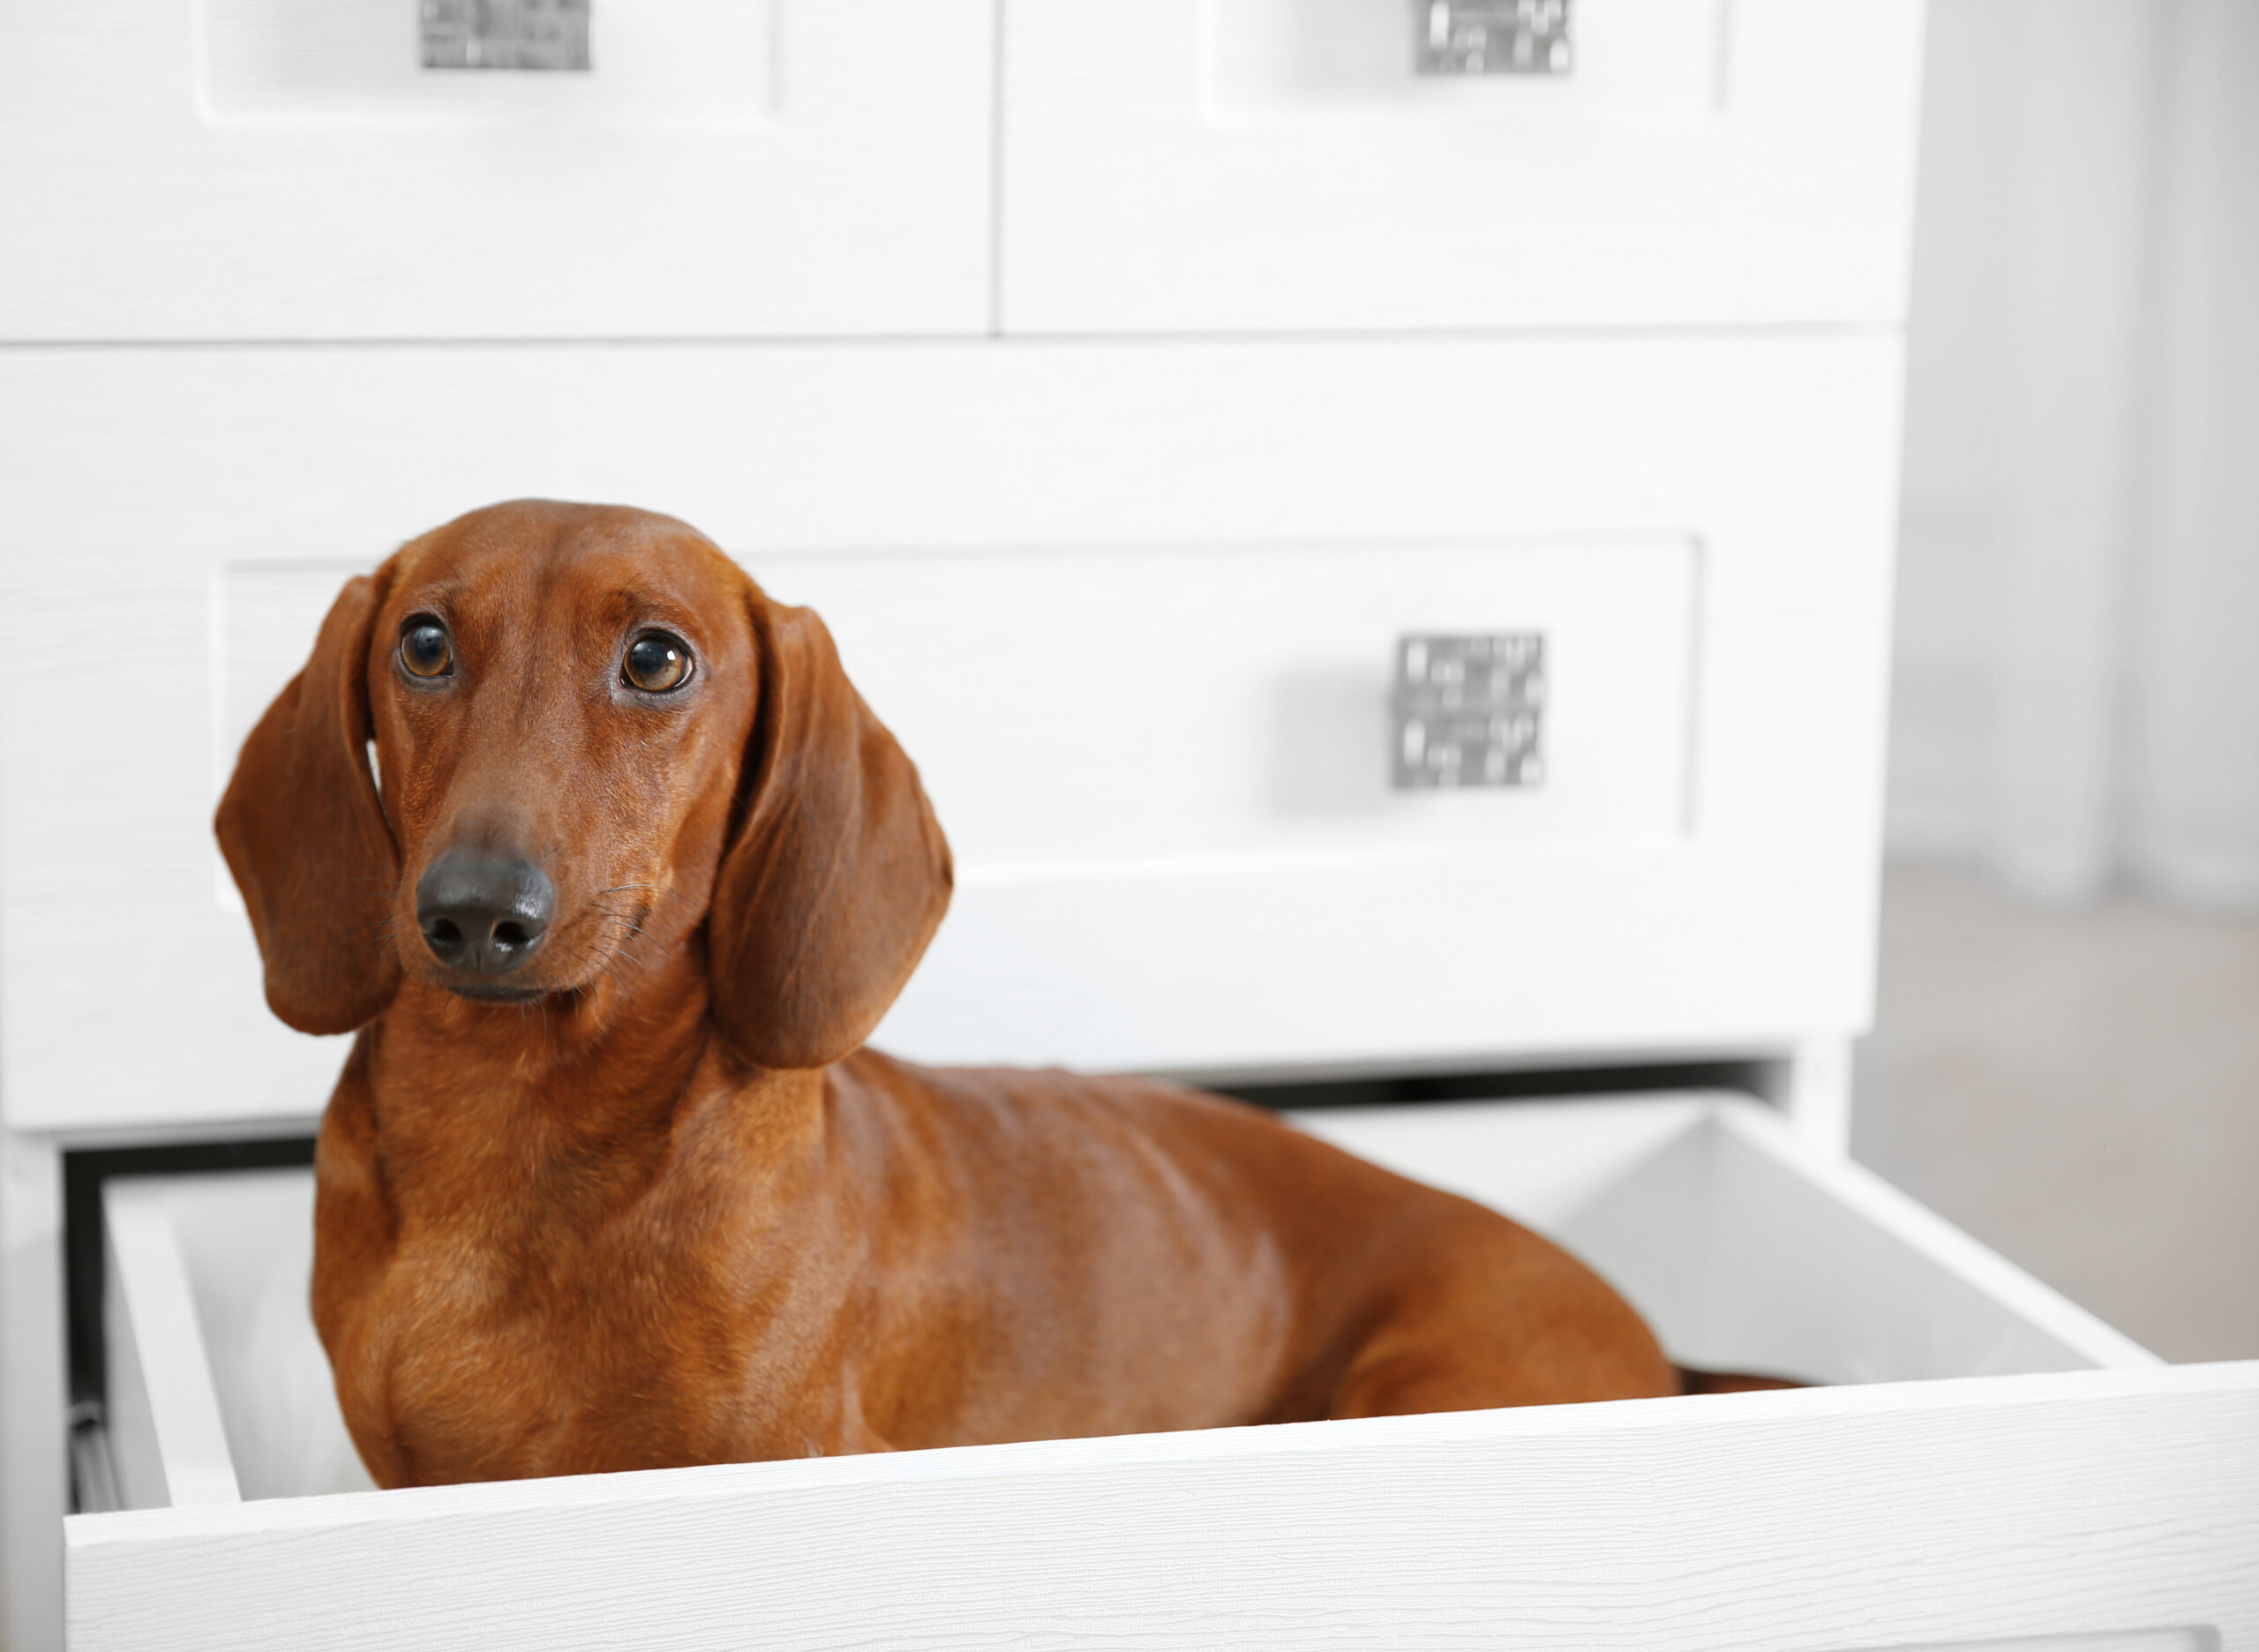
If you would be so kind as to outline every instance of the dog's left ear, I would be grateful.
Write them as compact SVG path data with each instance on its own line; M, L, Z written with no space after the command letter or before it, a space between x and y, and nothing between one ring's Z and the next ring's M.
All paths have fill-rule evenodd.
M847 680L827 629L813 611L776 605L756 592L751 597L761 696L746 762L751 786L736 834L724 855L713 893L709 934L713 1015L724 1035L747 1062L769 1069L818 1069L859 1049L905 983L944 914L952 885L951 855L912 762Z

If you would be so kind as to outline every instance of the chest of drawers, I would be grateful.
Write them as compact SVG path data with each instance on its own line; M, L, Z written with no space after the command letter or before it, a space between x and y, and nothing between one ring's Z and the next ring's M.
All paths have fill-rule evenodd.
M1880 1647L2075 1635L2085 1648L2235 1646L2258 1633L2251 1367L2167 1369L1842 1161L1846 1049L1870 1014L1918 7L1585 3L1567 79L1415 79L1409 9L1379 0L607 7L597 0L589 77L432 81L406 71L413 11L207 3L1 23L0 200L36 254L0 272L1 581L15 642L0 675L0 1198L9 1644L55 1646L77 1646L1031 1643L1452 1645L1535 1634L1595 1646ZM1240 1083L1615 1069L1753 1074L1778 1107L1706 1094L1307 1115L1307 1126L1550 1227L1602 1262L1692 1362L1782 1367L1836 1385L1816 1391L352 1496L296 1289L304 1180L230 1184L183 1168L308 1134L342 1052L274 1023L207 824L235 748L342 577L464 507L526 493L623 500L683 515L837 632L848 670L921 766L962 868L953 915L876 1041L924 1060L1053 1062ZM1419 790L1392 785L1393 687L1407 638L1542 637L1546 685L1536 785ZM65 1403L101 1400L122 1511L65 1516Z

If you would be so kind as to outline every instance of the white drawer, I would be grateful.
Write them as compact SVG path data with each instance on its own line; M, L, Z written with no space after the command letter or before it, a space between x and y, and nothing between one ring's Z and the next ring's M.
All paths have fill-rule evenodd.
M825 614L849 672L916 760L957 857L955 912L875 1038L930 1061L1243 1071L1295 1063L1400 1061L1514 1044L1602 1048L1617 1041L1632 1002L1649 1038L1670 1036L1669 1004L1698 1015L1688 961L1664 939L1636 960L1582 930L1631 867L1685 884L1700 853L1692 811L1700 545L1691 535L1542 536L1428 539L756 559L767 589ZM1394 789L1391 693L1400 638L1439 633L1542 639L1542 777L1524 786ZM1761 964L1739 974L1730 992L1766 995Z
M415 0L126 0L117 5L11 6L0 18L0 212L18 255L0 261L0 332L13 339L214 339L972 334L987 327L990 291L993 16L988 0L867 0L852 7L794 0L658 0L594 5L589 73L420 69Z
M1804 1391L1153 1436L339 1496L356 1483L305 1312L310 1171L114 1184L109 1192L111 1398L122 1480L149 1507L69 1521L66 1591L72 1648L957 1646L1308 1647L1312 1645L1826 1648L1993 1641L2114 1652L2203 1652L2259 1637L2259 1363L2170 1369L1860 1171L1805 1157L1764 1108L1731 1098L1684 1095L1566 1103L1465 1104L1304 1115L1306 1127L1556 1232L1614 1278L1686 1362L1793 1371L1836 1385Z
M1812 6L1805 0L1575 0L1575 70L1567 77L1415 77L1414 29L1427 8L1401 0L1010 0L1004 22L1002 315L1008 331L1191 331L1894 323L1904 316L1921 37L1918 0Z
M1898 379L1895 342L1853 337L860 347L26 351L0 395L0 589L26 641L0 664L0 1001L6 1116L16 1129L86 1130L311 1116L329 1092L342 1048L287 1032L266 1010L250 931L215 855L210 817L244 728L296 667L334 590L402 539L493 498L537 492L646 504L695 522L785 599L812 603L836 625L850 671L927 774L964 870L950 915L881 1041L916 1059L1245 1074L1324 1064L1492 1070L1649 1051L1769 1054L1863 1027L1870 1002ZM1551 639L1543 785L1514 791L1392 792L1385 716L1400 635L1527 631Z

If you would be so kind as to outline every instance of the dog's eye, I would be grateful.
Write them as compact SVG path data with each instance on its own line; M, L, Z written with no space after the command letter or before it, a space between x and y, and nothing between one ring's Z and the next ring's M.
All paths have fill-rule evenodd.
M628 649L623 668L624 679L632 686L645 692L664 693L679 687L688 679L692 660L687 645L679 638L663 632L647 632L637 637Z
M451 643L444 627L433 621L426 620L411 622L402 634L398 655L406 672L419 679L432 679L451 674L453 663Z

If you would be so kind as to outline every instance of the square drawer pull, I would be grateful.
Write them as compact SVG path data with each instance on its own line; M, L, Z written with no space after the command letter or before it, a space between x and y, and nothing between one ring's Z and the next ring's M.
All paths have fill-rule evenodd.
M1537 632L1491 635L1409 635L1400 638L1394 701L1396 734L1392 783L1399 789L1496 785L1534 787L1542 782L1542 722L1546 694L1544 636Z
M421 63L424 69L488 69L585 71L590 69L589 45L589 0L420 0Z
M1571 0L1420 0L1416 71L1422 75L1514 74L1562 76L1572 71Z

